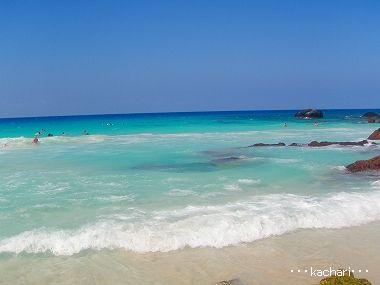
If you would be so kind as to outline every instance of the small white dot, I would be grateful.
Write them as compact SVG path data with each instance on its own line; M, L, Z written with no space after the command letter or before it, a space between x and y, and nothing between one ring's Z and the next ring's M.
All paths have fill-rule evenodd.
M366 271L367 274L369 272L367 268Z
M299 268L298 270L299 274L301 271Z
M309 271L306 269L305 272L306 273Z
M361 273L361 271L363 270L359 269L358 272Z
M355 270L351 270L353 274L355 271Z
M290 270L293 274L294 270L293 269Z

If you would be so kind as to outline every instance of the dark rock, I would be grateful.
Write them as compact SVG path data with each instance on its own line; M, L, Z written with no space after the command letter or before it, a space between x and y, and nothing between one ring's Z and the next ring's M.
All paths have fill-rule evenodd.
M230 157L225 157L219 158L212 160L213 163L217 163L218 164L231 162L238 161L244 159L244 157L240 156L228 156Z
M348 146L363 146L368 143L367 139L362 141L356 142L332 142L324 141L320 142L316 141L313 141L308 144L309 147L321 147L333 145Z
M258 147L273 146L286 146L286 144L282 142L274 144L261 143L257 143L249 146L247 147Z
M303 144L297 143L292 143L290 144L288 145L293 147L296 146L303 146Z
M373 123L380 122L380 114L379 114L372 112L368 112L364 114L363 113L362 118L366 119L368 123Z
M370 140L380 140L380 128L376 130L367 138Z
M374 112L367 112L361 116L364 118L374 117L378 116L378 114Z
M243 283L239 280L241 279L234 279L226 281L221 281L215 284L218 285L243 285Z
M380 156L376 156L376 157L366 160L360 160L355 162L351 164L346 166L346 169L351 172L359 172L373 170L380 170Z
M294 116L300 118L323 118L323 112L321 110L313 109L304 109L306 110L301 110L297 112Z

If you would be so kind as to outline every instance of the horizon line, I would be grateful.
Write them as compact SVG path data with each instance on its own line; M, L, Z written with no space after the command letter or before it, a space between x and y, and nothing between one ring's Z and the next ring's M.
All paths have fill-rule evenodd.
M54 115L47 115L39 116L31 115L33 116L11 117L0 117L0 120L15 119L27 119L48 118L53 118L76 117L81 117L104 116L118 116L125 115L123 116L134 115L152 115L175 114L190 114L213 113L222 113L245 112L254 112L277 111L296 111L308 109L316 109L324 111L339 110L380 110L380 108L298 108L296 109L257 109L235 110L214 110L206 111L208 110L200 111L179 111L157 112L142 112L120 113L107 113L99 114L101 113L81 114Z

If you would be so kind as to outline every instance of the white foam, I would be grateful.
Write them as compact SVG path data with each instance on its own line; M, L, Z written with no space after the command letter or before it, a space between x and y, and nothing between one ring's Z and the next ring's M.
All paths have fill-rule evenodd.
M276 163L283 164L296 163L300 161L298 159L284 158L271 158L270 160Z
M167 195L172 196L180 197L191 196L195 196L198 194L195 192L190 190L184 189L171 189L167 194Z
M125 201L134 201L135 197L134 195L130 194L128 195L113 195L101 197L96 198L99 200L114 202Z
M332 167L332 169L342 172L345 172L346 171L346 167L341 165L337 166Z
M0 252L20 253L25 252L33 253L48 252L57 255L71 255L86 249L106 249L122 248L137 252L149 252L177 250L186 247L221 247L283 234L298 229L325 228L338 228L354 226L374 221L380 220L380 191L372 191L365 193L348 193L344 192L319 198L286 194L267 195L225 205L209 206L189 206L185 208L176 210L152 212L150 217L145 216L138 221L129 221L115 220L110 218L87 225L75 230L51 230L44 228L27 231L0 241Z
M8 150L16 148L23 148L30 147L34 146L31 138L20 137L17 137L13 138L0 138L0 150Z
M261 180L259 179L238 179L238 182L239 184L252 185L261 183Z
M185 189L171 189L167 194L168 196L179 197L185 197L192 196L202 198L207 198L214 197L222 195L225 195L225 193L221 192L214 192L198 193L194 191Z
M229 191L240 191L242 190L240 186L237 184L227 184L229 185L225 185L224 188L225 189Z

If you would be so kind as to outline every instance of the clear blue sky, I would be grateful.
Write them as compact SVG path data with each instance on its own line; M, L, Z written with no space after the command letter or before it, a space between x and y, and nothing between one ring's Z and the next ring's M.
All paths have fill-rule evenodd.
M331 108L353 108L380 107L380 1L184 1L75 1L1 0L0 8L0 117L79 114L254 109L290 109L306 107Z

